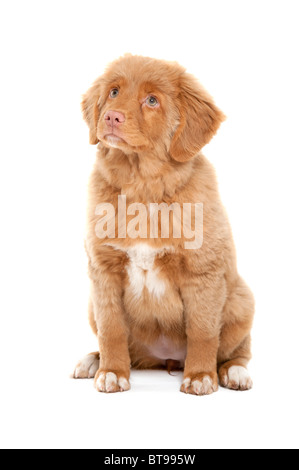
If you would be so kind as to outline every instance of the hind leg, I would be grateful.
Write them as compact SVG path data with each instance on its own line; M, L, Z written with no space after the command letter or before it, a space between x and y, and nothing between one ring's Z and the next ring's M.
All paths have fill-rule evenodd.
M253 384L251 379L247 370L247 365L251 358L251 342L250 333L252 326L254 311L254 300L251 292L242 279L240 279L228 298L224 310L224 324L221 331L218 355L218 373L220 385L235 390L247 390L251 389Z
M100 353L96 352L95 353L91 353L85 356L77 365L74 372L73 377L76 379L94 378L99 368L99 354Z
M250 348L250 336L247 336L241 344L230 356L229 359L224 361L226 362L218 363L218 374L220 385L227 388L234 390L239 390L243 391L248 390L252 388L253 384L248 371L247 368L248 363L251 357ZM228 359L228 356L225 358Z
M94 378L99 368L99 352L94 352L96 353L91 353L85 356L77 365L74 372L73 377L76 379ZM92 301L91 297L89 301L88 312L88 316L90 325L95 335L97 335L97 329L94 317L94 314Z

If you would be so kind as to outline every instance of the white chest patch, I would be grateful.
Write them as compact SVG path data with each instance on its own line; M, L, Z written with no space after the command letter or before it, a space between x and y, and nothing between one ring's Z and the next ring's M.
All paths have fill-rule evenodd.
M159 269L154 267L154 264L156 256L165 250L163 249L157 250L145 244L139 244L133 248L128 249L127 253L130 261L127 270L131 287L135 296L140 298L145 288L147 289L149 293L153 295L157 298L161 298L164 294L166 288L165 283L159 276Z

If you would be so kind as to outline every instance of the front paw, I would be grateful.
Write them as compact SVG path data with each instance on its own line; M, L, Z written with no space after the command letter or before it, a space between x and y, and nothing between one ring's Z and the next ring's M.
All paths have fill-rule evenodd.
M192 374L185 373L185 377L183 383L181 387L181 392L188 394L199 395L203 396L204 395L210 395L218 390L218 383L217 374L211 373L206 373L204 373Z
M130 385L129 381L125 378L124 374L118 372L97 370L98 371L95 377L95 385L96 389L100 392L110 393L121 392L130 390Z

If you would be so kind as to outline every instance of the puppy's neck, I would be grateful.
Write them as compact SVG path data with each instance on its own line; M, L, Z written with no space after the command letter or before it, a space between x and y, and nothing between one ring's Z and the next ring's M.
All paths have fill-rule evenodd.
M122 150L113 148L109 149L99 146L98 148L96 168L100 171L102 175L110 186L118 189L121 194L126 194L127 198L135 202L160 202L168 198L171 198L185 186L192 176L193 162L177 163L170 158L165 151L157 149L153 151L143 150L136 153L125 154Z

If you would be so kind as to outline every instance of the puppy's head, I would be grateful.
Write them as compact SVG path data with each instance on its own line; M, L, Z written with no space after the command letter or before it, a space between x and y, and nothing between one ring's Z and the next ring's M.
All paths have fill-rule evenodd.
M90 131L90 144L96 144L100 141L107 147L116 147L121 149L125 152L139 152L157 147L164 148L166 153L175 160L181 162L187 161L197 154L204 145L208 143L225 117L215 105L212 99L191 75L187 74L183 68L177 64L138 56L126 55L111 64L103 76L97 79L93 85L83 97L82 108L84 117L88 124Z

